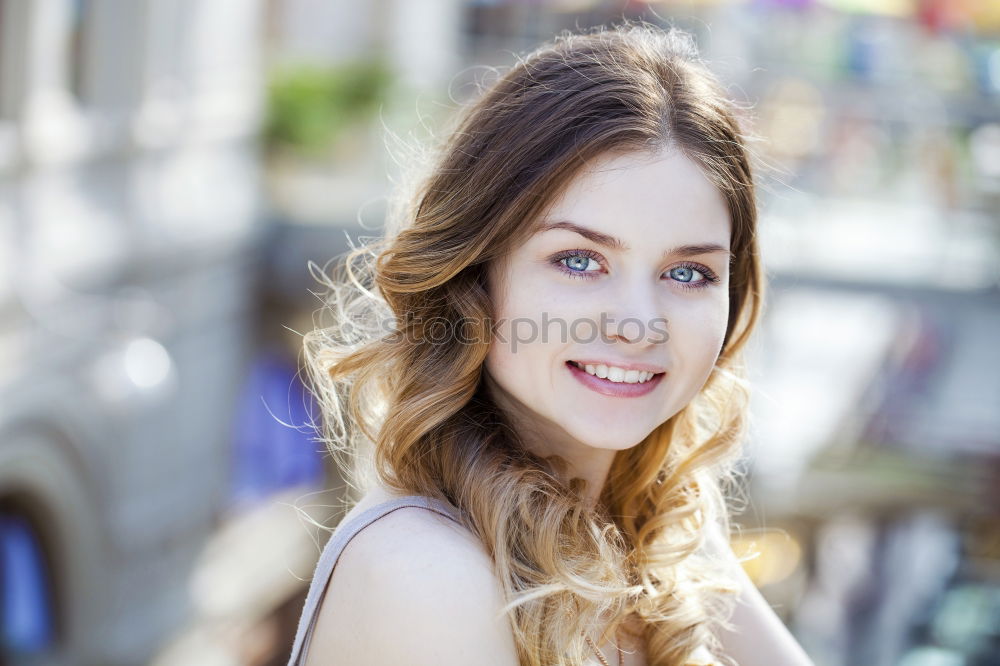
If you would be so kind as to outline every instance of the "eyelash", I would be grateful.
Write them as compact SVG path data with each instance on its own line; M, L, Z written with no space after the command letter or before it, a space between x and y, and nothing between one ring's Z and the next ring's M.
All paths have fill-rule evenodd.
M559 253L552 258L552 263L558 267L560 271L572 278L581 279L595 279L587 274L591 271L576 271L566 268L562 260L570 257L581 256L587 257L599 262L603 259L600 254L590 250L572 250ZM683 267L690 268L702 274L705 279L697 283L692 284L678 281L682 288L690 290L704 289L720 281L719 277L706 266L692 262L684 262L671 268Z

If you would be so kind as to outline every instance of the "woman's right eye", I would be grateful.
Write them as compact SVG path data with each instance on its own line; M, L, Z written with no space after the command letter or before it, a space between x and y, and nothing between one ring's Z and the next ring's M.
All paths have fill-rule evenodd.
M590 275L599 273L600 262L599 261L600 256L593 252L581 250L575 250L562 253L553 258L553 262L559 266L561 271L571 277L588 279L594 276Z

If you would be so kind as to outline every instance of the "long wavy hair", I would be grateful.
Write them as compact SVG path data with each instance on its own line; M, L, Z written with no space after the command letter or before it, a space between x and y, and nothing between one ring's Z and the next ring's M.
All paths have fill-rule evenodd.
M460 109L446 135L432 146L390 205L385 233L340 256L335 274L313 273L327 287L323 311L333 319L305 334L303 347L308 382L322 413L319 434L351 488L366 487L375 476L395 492L437 497L453 504L490 554L507 601L506 609L523 666L561 666L583 663L590 651L581 633L606 628L602 640L621 629L643 638L650 665L682 665L700 645L719 652L715 629L727 624L739 587L705 540L712 523L729 539L728 487L739 491L742 440L747 430L748 388L740 355L762 311L763 279L756 237L755 189L743 111L706 66L689 32L626 20L613 27L559 35L521 59ZM597 505L582 500L582 479L566 479L560 458L535 456L524 444L515 425L490 397L484 362L494 334L494 305L488 297L487 268L523 241L531 225L589 161L610 151L653 151L674 147L694 161L725 196L732 223L728 329L714 369L698 396L641 441L617 454Z

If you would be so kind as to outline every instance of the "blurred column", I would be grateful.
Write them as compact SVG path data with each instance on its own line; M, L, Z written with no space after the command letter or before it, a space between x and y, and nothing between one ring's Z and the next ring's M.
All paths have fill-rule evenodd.
M460 54L461 47L462 21L464 6L461 0L427 0L423 2L414 2L406 0L389 0L387 7L385 42L384 46L403 86L417 91L444 89L451 78L462 66Z
M42 161L62 158L77 152L84 140L80 131L74 122L76 105L66 83L70 76L69 58L70 40L66 39L74 14L74 6L66 0L16 0L5 7L20 16L23 29L23 57L17 103L16 115L22 122L22 139L25 153L31 159Z
M383 21L385 0L372 0L362 3L351 0L278 0L276 4L275 14L276 18L275 34L279 52L274 54L280 62L311 62L334 63L372 55L374 33L379 29L379 22Z

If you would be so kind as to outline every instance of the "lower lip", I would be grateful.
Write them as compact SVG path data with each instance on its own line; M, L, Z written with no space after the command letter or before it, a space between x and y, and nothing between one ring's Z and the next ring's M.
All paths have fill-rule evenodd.
M649 381L642 383L613 382L590 374L567 361L566 365L574 376L586 387L600 394L615 397L636 397L643 396L653 391L664 377L665 373L660 373L656 375Z

